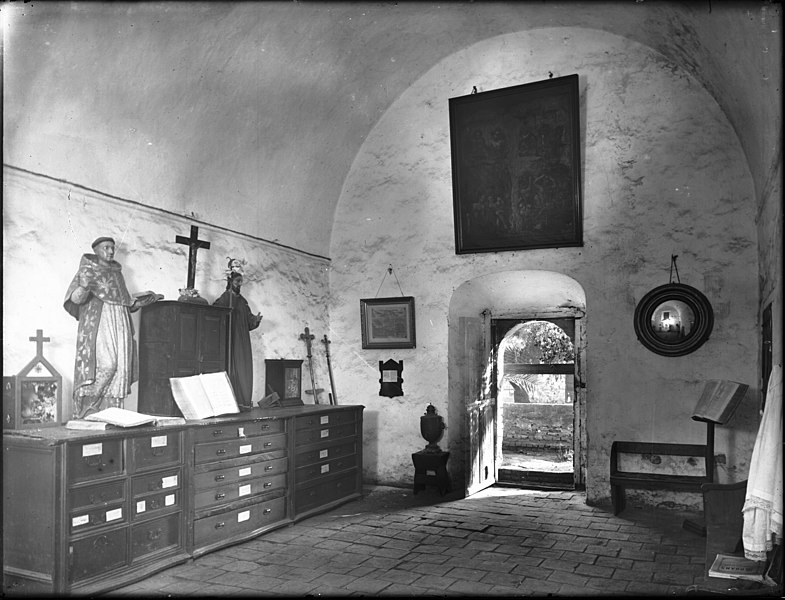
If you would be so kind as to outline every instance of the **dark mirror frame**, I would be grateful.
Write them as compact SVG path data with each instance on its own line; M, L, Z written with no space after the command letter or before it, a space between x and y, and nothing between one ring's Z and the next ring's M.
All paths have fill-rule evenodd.
M639 341L651 351L664 356L681 356L693 352L707 341L713 329L714 317L711 305L707 298L698 290L685 284L677 283L669 283L653 289L642 298L635 309L634 322L635 333ZM677 301L685 303L692 310L695 317L695 323L689 335L682 339L674 341L665 340L658 336L652 326L652 316L657 308L662 304L669 301Z

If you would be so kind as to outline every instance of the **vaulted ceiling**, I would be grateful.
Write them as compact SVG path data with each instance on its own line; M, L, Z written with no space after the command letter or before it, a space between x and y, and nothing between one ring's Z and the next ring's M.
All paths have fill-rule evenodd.
M4 6L4 163L168 210L327 257L334 213L346 175L370 130L403 92L442 59L488 38L525 30L570 27L614 33L650 47L709 91L735 128L760 199L776 161L781 161L781 5L768 2L630 2L279 2L25 3ZM542 63L542 79L549 77L548 59L532 50L531 59Z

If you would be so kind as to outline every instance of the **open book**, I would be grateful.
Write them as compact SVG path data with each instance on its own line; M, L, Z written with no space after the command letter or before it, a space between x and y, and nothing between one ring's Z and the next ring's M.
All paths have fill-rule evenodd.
M133 294L137 301L138 306L142 307L156 302L163 299L164 297L162 294L158 294L152 291L149 290Z
M721 553L716 555L715 559L709 570L709 576L713 577L731 579L739 579L762 582L765 580L764 575L766 568L766 561L752 561L743 556L726 554Z
M173 396L184 417L189 420L194 419L201 419L240 412L227 372L217 372L184 377L170 378L171 387Z
M82 419L68 421L66 425L67 429L76 429L97 430L104 429L109 425L120 427L132 427L155 423L157 417L136 412L116 407L111 407L101 411L89 414Z
M749 385L729 380L713 380L708 381L694 411L693 420L713 422L722 425L728 421L746 394Z

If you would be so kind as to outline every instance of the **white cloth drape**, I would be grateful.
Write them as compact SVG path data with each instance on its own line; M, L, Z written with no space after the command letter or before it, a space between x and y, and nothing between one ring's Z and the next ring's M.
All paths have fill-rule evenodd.
M783 456L782 389L782 369L780 365L774 365L769 378L764 411L752 453L745 500L743 507L743 530L742 535L745 558L757 561L766 561L766 552L772 550L774 545L782 542L783 523Z

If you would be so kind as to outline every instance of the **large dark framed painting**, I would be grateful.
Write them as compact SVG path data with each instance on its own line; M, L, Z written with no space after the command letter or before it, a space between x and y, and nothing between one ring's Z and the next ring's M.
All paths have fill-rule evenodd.
M449 102L456 254L509 251L542 248L582 246L582 217L578 74L453 98Z

